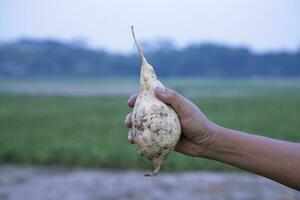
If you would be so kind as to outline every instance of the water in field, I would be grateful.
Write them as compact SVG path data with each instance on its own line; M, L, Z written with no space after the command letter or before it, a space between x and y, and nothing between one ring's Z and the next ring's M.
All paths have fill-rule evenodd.
M13 79L0 79L0 92L4 92L22 94L47 95L80 96L127 96L137 91L139 87L139 80L136 78L111 78L109 79L28 79L19 80ZM166 86L175 90L188 97L237 97L260 96L277 95L300 95L300 80L266 80L262 79L242 80L204 80L201 78L177 78L161 80Z

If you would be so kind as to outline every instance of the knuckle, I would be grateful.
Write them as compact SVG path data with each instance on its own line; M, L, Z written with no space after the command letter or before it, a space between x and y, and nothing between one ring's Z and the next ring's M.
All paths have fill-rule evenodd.
M168 98L174 100L176 100L178 96L178 93L176 91L168 89Z

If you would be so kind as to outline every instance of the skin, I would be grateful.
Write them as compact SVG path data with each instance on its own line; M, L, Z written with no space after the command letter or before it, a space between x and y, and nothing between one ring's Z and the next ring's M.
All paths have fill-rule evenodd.
M300 144L272 139L225 128L218 125L208 119L198 107L189 100L176 92L169 89L157 87L154 92L157 98L169 105L175 110L179 117L182 129L182 134L177 145L175 150L183 154L195 157L201 157L215 160L232 165L250 172L255 173L268 178L300 191ZM134 94L128 99L128 106L132 108L138 95ZM131 113L129 113L125 120L125 126L129 128L132 126ZM128 140L130 143L135 144L129 131Z

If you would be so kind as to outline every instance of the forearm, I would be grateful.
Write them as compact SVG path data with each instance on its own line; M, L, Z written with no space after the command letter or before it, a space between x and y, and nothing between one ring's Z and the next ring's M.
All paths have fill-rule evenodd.
M233 165L242 169L256 173L296 189L300 190L300 145L295 143L285 142L264 137L244 133L219 127L217 127L212 135L211 142L207 149L204 151L203 156L204 157Z

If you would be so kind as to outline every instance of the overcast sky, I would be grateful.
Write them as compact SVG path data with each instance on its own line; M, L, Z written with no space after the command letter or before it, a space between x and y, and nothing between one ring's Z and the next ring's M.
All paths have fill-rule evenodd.
M159 38L167 38L173 40L177 45L182 46L195 42L211 41L236 46L247 46L256 51L276 50L294 50L300 48L300 0L208 0L204 1L196 0L175 1L171 0L87 0L0 0L0 40L4 41L17 39L22 37L41 38L55 38L63 40L72 40L80 38L86 40L90 46L118 52L127 52L133 50L133 42L130 31L130 25L134 24L138 40L153 40Z

